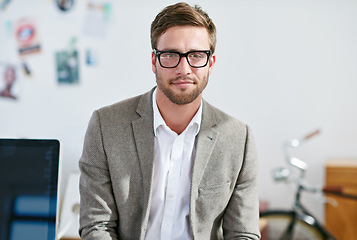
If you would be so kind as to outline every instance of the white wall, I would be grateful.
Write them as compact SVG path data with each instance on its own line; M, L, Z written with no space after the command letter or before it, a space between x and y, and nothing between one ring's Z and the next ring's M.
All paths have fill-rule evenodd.
M268 1L250 0L227 1L199 0L199 4L210 14L218 29L217 57L216 66L204 95L205 99L225 111L247 123L252 127L258 145L260 161L260 197L269 201L271 206L290 206L292 201L292 187L276 184L271 180L270 169L283 165L282 142L286 139L299 137L316 128L322 129L322 134L295 152L297 156L307 161L309 165L307 180L316 185L322 186L324 182L324 163L329 158L357 157L357 114L356 110L357 98L357 2L352 0L272 0ZM32 78L28 78L19 72L19 78L17 82L18 100L0 98L0 137L57 138L62 142L63 163L63 178L60 183L66 184L66 178L71 171L77 171L85 131L92 110L147 91L156 83L151 71L149 29L152 20L161 9L174 1L130 1L108 0L112 5L112 16L108 26L108 34L104 40L85 36L82 32L86 0L78 1L73 11L67 14L61 14L55 8L53 0L13 0L6 9L0 12L0 62L20 63L14 36L9 33L9 22L14 24L20 17L35 17L42 47L42 53L25 58L33 73ZM73 36L77 38L77 46L80 56L80 85L57 85L54 53L59 50L65 50ZM90 68L85 64L84 53L87 48L95 49L99 56L99 66ZM323 203L313 196L307 196L306 202L319 218L323 219Z

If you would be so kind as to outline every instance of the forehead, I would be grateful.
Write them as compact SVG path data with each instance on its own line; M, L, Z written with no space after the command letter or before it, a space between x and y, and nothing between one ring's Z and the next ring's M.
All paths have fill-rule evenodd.
M175 26L167 29L158 39L157 46L158 50L177 50L181 51L198 50L206 50L210 49L209 40L209 36L208 32L204 27L190 26Z

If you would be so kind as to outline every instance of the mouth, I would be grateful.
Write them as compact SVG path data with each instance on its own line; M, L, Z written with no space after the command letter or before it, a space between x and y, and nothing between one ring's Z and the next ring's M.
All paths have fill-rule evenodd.
M178 79L171 81L170 84L176 86L174 87L182 88L186 88L190 86L192 86L196 84L196 81L192 79Z

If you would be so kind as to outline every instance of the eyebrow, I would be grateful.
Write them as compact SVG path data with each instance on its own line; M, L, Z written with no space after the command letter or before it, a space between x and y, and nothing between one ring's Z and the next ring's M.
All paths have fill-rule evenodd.
M175 52L184 53L176 49L164 49L162 50L157 50L160 51L166 51ZM187 52L198 51L205 51L210 49L190 49L190 50L186 52L187 54Z

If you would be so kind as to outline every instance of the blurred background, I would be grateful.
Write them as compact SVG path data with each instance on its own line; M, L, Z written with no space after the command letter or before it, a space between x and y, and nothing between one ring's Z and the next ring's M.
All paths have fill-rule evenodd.
M210 15L217 27L216 65L203 97L212 104L248 124L253 130L258 149L260 165L260 198L268 203L269 207L291 207L294 189L291 185L273 183L271 169L285 165L282 145L285 140L301 137L313 130L320 129L321 133L310 141L294 151L294 155L306 161L309 166L306 175L306 180L317 187L325 184L325 164L329 159L340 160L357 158L357 13L357 0L240 0L230 1L196 0L187 3L198 4ZM93 111L101 107L150 90L155 84L155 77L151 70L150 23L161 9L177 1L161 0L156 1L86 0L61 1L57 0L0 0L0 138L53 138L61 140L62 164L60 206L62 205L69 176L78 172L78 165L87 124ZM307 206L323 222L325 205L321 196L310 194L302 198Z

